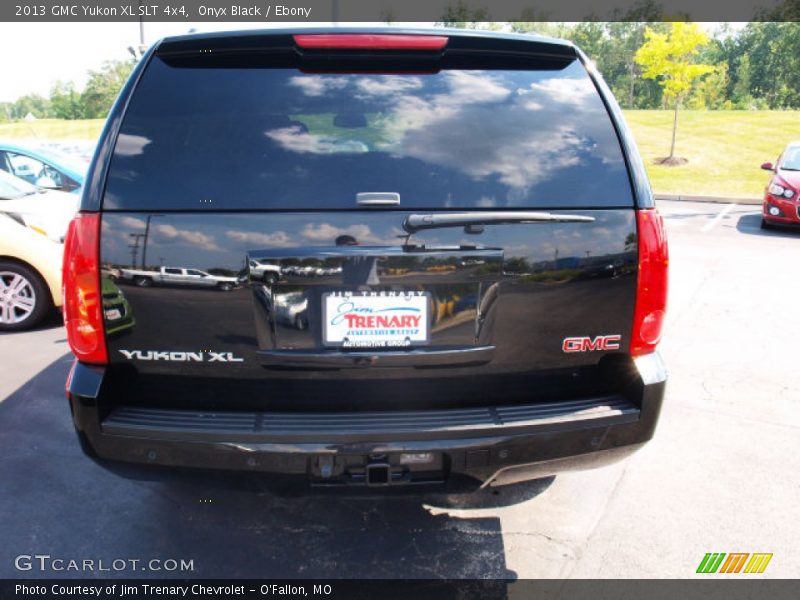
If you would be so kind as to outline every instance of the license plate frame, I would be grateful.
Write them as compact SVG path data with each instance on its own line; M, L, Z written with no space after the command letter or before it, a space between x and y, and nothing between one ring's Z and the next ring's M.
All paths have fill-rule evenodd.
M399 291L395 292L327 292L322 294L322 346L352 350L400 350L429 345L431 329L430 319L432 302L430 293L419 291ZM373 317L373 321L360 321L346 316L366 318ZM352 305L352 310L342 310L348 303ZM415 321L417 325L405 326L401 324ZM346 330L354 333L350 336L342 332ZM403 317L419 317L409 321ZM347 323L351 323L354 327L348 328Z

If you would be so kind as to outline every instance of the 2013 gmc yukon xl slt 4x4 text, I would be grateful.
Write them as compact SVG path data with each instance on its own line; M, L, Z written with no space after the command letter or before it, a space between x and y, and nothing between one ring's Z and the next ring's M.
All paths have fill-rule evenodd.
M294 475L315 485L500 485L571 469L598 466L626 456L653 436L667 378L656 348L664 319L667 283L667 243L639 155L613 96L584 55L570 43L538 37L441 30L336 30L221 33L168 38L155 45L136 68L111 112L90 169L80 212L72 224L65 249L65 322L76 359L66 387L77 432L85 452L102 464L132 463ZM203 287L119 285L137 318L123 335L108 335L102 307L101 272L129 268L157 272L162 264L235 278L243 283L225 295ZM257 265L272 265L274 276L267 279Z

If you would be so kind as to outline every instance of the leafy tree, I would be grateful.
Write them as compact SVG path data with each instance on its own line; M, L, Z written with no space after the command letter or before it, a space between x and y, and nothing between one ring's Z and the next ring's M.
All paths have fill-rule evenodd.
M54 116L61 119L79 119L83 117L83 109L80 93L76 91L74 83L58 81L52 88L50 96L50 102L52 110Z
M778 21L795 22L800 21L800 0L783 0L775 6L769 9L762 9L756 16L756 21Z
M772 52L770 56L771 63L770 70L775 82L774 108L797 108L800 104L800 26L795 22L784 22L777 24L778 37L771 46ZM786 10L790 10L787 5Z
M642 84L639 65L634 60L635 53L644 41L644 33L647 23L618 22L610 23L586 21L576 25L569 36L595 63L622 106L628 108L658 106L661 94L660 88L653 82ZM664 25L655 23L652 28L664 29Z
M697 84L690 100L691 108L696 109L711 109L716 110L726 107L726 103L733 104L727 99L728 75L728 67L727 63L723 63L714 67L714 71Z
M514 257L506 260L503 268L505 272L512 273L524 273L529 272L530 268L526 259L519 257Z
M615 56L617 63L616 71L607 75L613 79L615 84L612 89L617 97L622 98L622 105L631 108L635 106L641 73L638 65L635 60L635 52L645 41L645 31L648 26L658 31L666 31L666 23L663 23L663 8L654 0L641 0L633 4L624 14L617 8L613 14L613 22L607 23L608 36L612 42L611 56ZM624 88L627 93L621 93Z
M54 117L64 119L105 118L135 64L134 61L106 61L100 69L89 71L89 80L83 92L79 92L73 82L56 82L52 87L49 99L32 93L22 97L2 110L1 121L4 117L13 120L23 119L29 112L38 118Z
M450 4L446 7L441 21L437 22L437 25L449 27L460 28L479 29L490 21L490 15L487 7L480 7L472 9L462 0L457 0L456 4Z
M643 77L658 80L663 90L666 101L674 100L674 115L671 147L669 156L664 160L664 164L675 164L682 161L676 161L674 154L677 126L677 116L681 101L690 90L693 82L700 77L713 71L713 66L705 64L697 64L693 62L699 48L708 43L709 37L694 23L675 22L671 24L669 33L660 33L648 27L645 31L646 43L636 52L635 60L643 69Z
M564 23L543 21L536 20L545 16L532 9L529 8L522 11L519 21L511 21L509 25L512 32L519 33L533 33L550 37L561 38L570 38L572 27Z
M105 118L125 82L133 69L135 62L131 60L121 61L105 61L101 68L95 71L89 70L89 79L81 97L83 108L84 118Z
M582 51L596 63L600 71L605 74L611 71L610 67L618 57L612 55L612 44L608 34L608 24L596 21L585 21L575 25L567 34L570 40L580 47Z
M746 84L750 95L754 98L765 98L771 107L775 106L778 86L782 78L774 71L781 61L773 55L781 37L780 24L776 23L749 23L740 34L737 45L739 53L742 57L747 56L750 69L745 66L745 74L749 80ZM736 67L737 76L742 63L740 59ZM742 95L745 90L740 85L739 91Z
M13 103L7 102L0 102L0 122L7 122L11 120L11 112L13 107Z
M15 120L24 118L29 112L38 118L44 118L52 116L52 111L50 101L46 98L37 94L28 94L17 99L13 104L10 113L10 117Z
M752 104L766 104L773 109L800 108L800 24L793 22L753 22L746 25L739 34L736 41L737 55L731 65L731 69L738 77L740 67L744 81L737 89L740 102L747 88L753 100ZM741 67L746 56L748 65ZM734 87L740 82L736 79Z
M751 66L749 56L746 54L740 58L738 67L736 71L736 82L732 90L732 100L738 108L747 109L752 105L751 84Z

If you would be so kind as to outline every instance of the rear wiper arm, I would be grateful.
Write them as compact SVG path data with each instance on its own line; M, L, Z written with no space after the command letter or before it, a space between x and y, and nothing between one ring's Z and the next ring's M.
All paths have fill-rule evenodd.
M426 229L483 225L489 224L540 223L552 223L593 222L596 218L589 216L566 214L554 214L547 212L515 211L491 212L476 211L470 212L426 214L412 214L407 216L403 223L403 227L406 232L411 233Z

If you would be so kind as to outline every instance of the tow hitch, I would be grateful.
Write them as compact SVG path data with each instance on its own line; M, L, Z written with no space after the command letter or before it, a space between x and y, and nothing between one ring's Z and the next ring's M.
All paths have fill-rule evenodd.
M374 463L366 466L366 484L369 486L374 486L387 485L391 483L392 475L389 464L383 463ZM402 472L397 474L402 475Z
M373 487L429 483L441 483L446 479L440 456L426 454L430 461L425 464L409 464L401 460L401 456L381 454L362 456L321 455L314 458L311 462L309 475L311 486L325 486L362 485Z

